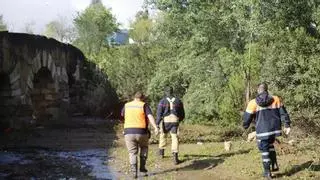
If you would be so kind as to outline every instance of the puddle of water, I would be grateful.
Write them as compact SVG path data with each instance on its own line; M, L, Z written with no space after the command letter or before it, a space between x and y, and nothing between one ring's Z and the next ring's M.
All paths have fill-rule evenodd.
M108 159L107 154L105 149L90 149L92 150L87 150L71 152L60 152L59 151L58 156L62 158L74 158L78 160L82 163L92 168L90 175L96 178L111 179L116 179L114 175L113 175L108 167L103 163Z
M23 156L19 154L14 153L12 152L0 151L0 165L3 165L15 163L22 160L23 158Z

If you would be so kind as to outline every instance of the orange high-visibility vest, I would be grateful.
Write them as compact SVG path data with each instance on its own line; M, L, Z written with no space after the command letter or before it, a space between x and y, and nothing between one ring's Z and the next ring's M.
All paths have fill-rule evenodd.
M144 105L145 103L141 101L132 101L130 102L125 104L125 117L124 128L146 128L147 125L146 120L144 109Z

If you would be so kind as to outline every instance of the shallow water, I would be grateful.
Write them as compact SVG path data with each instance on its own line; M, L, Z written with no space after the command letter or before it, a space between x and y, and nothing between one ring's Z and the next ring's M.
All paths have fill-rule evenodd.
M90 175L91 174L93 177L98 178L115 179L114 175L110 172L109 168L103 163L108 160L107 154L105 149L91 149L93 150L89 150L70 152L59 152L58 155L63 158L66 158L71 157L76 159L80 161L83 165L87 166L92 167Z
M95 149L65 152L59 151L54 151L39 149L19 149L7 151L0 151L0 179L74 179L116 179L115 176L104 162L108 162L108 157L105 149Z

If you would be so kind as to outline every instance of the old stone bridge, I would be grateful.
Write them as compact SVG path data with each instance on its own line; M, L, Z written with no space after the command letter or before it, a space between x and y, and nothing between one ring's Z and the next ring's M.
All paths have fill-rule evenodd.
M82 52L75 47L69 44L64 44L53 39L49 39L43 36L18 33L0 32L0 123L12 127L17 126L21 126L21 121L30 120L58 119L63 120L68 114L72 104L76 103L71 97L70 93L75 87L76 82L80 80L83 64L85 58Z

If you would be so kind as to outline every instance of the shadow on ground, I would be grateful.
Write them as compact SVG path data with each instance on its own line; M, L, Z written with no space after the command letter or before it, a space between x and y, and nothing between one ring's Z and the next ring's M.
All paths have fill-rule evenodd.
M215 155L202 155L192 154L182 156L185 158L181 163L186 163L189 161L191 161L191 163L187 165L180 167L178 167L152 173L151 175L155 175L164 174L170 172L177 171L181 171L200 170L208 170L214 168L225 161L226 158L236 155L249 153L250 152L250 148L249 150L242 150L234 152L228 153L224 153L219 155L213 156Z
M275 177L279 178L285 176L291 176L297 173L306 169L308 169L310 171L320 171L320 164L313 164L316 162L309 160L311 161L308 161L299 165L293 165L292 168L283 173L276 174Z
M205 155L191 154L187 154L182 157L189 159L188 160L195 158L227 158L235 155L246 154L250 152L251 150L252 149L248 149L246 150L241 150L234 152L227 153L223 153L219 155L213 156L215 155Z

